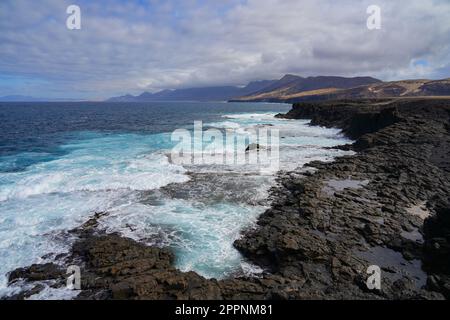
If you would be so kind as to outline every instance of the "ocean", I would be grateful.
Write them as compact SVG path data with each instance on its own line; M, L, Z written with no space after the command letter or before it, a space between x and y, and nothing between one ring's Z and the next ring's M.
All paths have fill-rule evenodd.
M227 166L220 164L179 165L171 161L170 152L176 143L170 137L175 129L193 130L194 121L202 121L205 128L215 128L224 132L231 131L238 135L244 135L250 130L263 127L279 130L279 169L289 171L315 160L330 161L347 152L326 148L351 142L336 129L309 126L309 120L287 120L274 118L275 114L287 112L291 106L286 104L241 103L156 102L146 103L96 103L92 102L56 103L0 103L0 297L9 294L19 287L7 287L7 273L15 268L37 263L54 261L59 254L68 252L75 238L67 231L79 226L98 212L107 213L99 220L100 228L109 232L116 232L147 244L170 248L175 252L175 266L184 271L195 271L208 278L223 278L241 275L256 275L262 270L245 260L232 245L244 229L254 227L258 217L270 204L269 189L275 185L276 171L263 173L250 166L243 165ZM42 298L61 297L55 290Z

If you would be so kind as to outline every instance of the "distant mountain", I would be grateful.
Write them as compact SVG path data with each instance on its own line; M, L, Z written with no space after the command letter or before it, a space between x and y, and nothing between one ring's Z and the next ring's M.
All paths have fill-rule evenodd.
M192 88L172 90L165 90L154 93L145 92L137 96L127 95L108 99L109 102L136 102L159 101L227 101L234 98L253 93L273 84L277 80L264 80L251 82L246 87L228 86L202 87L198 88Z
M68 102L83 101L81 100L76 99L60 98L38 98L29 96L17 95L10 95L6 96L0 97L0 102Z
M248 95L244 95L232 101L285 101L301 96L306 92L312 92L316 94L324 94L343 89L347 89L364 85L382 83L382 81L371 77L357 77L349 78L332 76L302 77L289 74L278 80L263 88Z
M277 80L266 80L250 82L246 87L225 86L207 87L170 90L165 90L155 93L145 92L138 96L128 95L112 98L106 101L116 102L176 101L224 101L247 102L293 102L317 100L344 99L387 98L391 97L444 96L450 96L450 79L436 80L407 80L386 82L370 77L352 77L352 78L332 76L302 77L288 74Z
M14 95L10 95L6 96L0 97L0 102L26 102L43 101L40 99L29 96L15 95Z
M424 79L416 80L406 80L387 82L376 83L347 89L334 89L306 91L294 96L289 97L283 101L291 102L330 100L361 99L403 97L417 97L434 96L438 97L443 96L450 96L450 78L439 80L428 80Z

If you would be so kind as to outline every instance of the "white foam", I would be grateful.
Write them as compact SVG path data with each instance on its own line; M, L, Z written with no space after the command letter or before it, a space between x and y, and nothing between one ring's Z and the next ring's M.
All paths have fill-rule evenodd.
M276 113L243 113L239 114L231 114L223 115L224 118L237 119L241 119L258 121L265 120L273 120Z
M153 154L124 157L116 157L107 155L85 156L87 155L78 156L71 154L61 159L33 166L24 172L14 173L5 173L1 174L8 183L0 185L0 201L17 198L21 199L42 194L59 193L68 193L80 191L95 191L124 189L135 190L149 190L159 188L170 183L187 181L186 171L183 167L168 163L167 156L162 153L153 153Z
M175 249L177 267L183 271L195 270L206 277L224 277L238 270L242 259L238 251L233 248L233 243L240 235L241 230L255 223L259 214L264 211L264 207L250 206L227 203L220 203L209 205L193 201L167 199L164 203L156 206L141 204L134 204L113 212L101 221L102 225L110 232L119 232L128 237L142 241L149 239L149 235L160 234L157 228L162 227L168 235L162 245L169 245ZM155 243L160 243L158 239L154 239Z
M53 288L48 285L45 285L44 289L38 293L29 297L27 300L71 300L75 298L79 295L80 291L78 290L74 290L68 289L64 287L60 288Z
M5 289L7 284L6 273L18 267L43 262L42 256L51 253L50 260L59 253L67 252L73 240L65 231L72 229L80 225L96 212L106 211L119 208L138 201L140 190L152 190L171 183L184 182L189 180L183 167L170 164L163 151L154 150L154 146L162 137L122 134L84 140L61 146L69 151L66 155L56 160L32 165L22 172L0 173L0 290Z

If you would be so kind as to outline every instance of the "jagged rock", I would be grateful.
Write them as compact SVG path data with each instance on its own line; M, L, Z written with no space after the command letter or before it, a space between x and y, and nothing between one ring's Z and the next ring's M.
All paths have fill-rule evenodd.
M51 263L47 263L45 264L34 264L28 267L16 269L9 273L8 278L8 282L11 283L20 279L30 281L51 280L60 278L65 275L65 271L59 266L55 264Z

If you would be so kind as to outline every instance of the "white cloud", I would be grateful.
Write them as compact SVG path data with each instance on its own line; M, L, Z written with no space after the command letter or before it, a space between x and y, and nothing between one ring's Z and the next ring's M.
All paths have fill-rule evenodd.
M176 1L148 0L146 4L128 1L71 1L49 0L42 1L4 0L0 2L0 74L32 79L34 86L16 85L17 90L28 89L27 93L38 95L100 98L122 93L167 88L227 84L243 84L251 80L277 78L286 73L295 73L303 75L372 75L387 79L410 77L448 77L450 49L450 3L446 1L420 0L400 1L376 0L371 1L291 0L230 0L212 1L180 0ZM82 9L82 30L70 31L65 28L66 6L76 2ZM366 7L374 2L382 8L382 30L372 32L366 28ZM11 87L4 79L0 84L0 94L7 94ZM427 60L427 66L416 66L413 61Z

